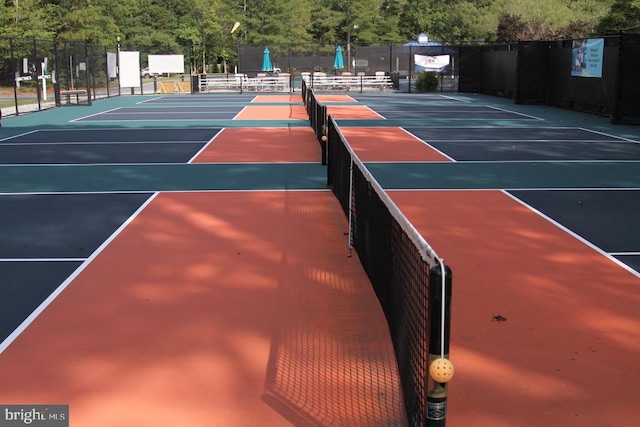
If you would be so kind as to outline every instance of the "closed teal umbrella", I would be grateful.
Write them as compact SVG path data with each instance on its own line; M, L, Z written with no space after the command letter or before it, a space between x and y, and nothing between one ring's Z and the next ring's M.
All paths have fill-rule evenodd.
M343 69L344 67L344 63L342 51L344 50L342 48L339 44L336 48L336 54L333 67L336 69Z
M268 48L265 48L264 52L263 59L262 71L273 71L273 68L272 63L270 57L270 52Z

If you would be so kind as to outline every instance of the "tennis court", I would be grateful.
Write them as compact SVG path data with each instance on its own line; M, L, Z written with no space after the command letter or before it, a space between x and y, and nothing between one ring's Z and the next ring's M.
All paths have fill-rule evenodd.
M4 278L0 303L0 403L69 403L72 425L240 425L409 425L397 362L386 318L359 260L347 248L348 223L338 200L327 187L328 167L320 164L321 150L299 95L124 97L97 102L90 107L60 109L4 120L0 133L1 274ZM640 129L610 125L605 119L478 96L370 94L364 95L321 95L343 138L412 224L454 271L450 357L457 371L448 388L448 426L638 425L637 391L639 342L640 227L635 219L640 205Z

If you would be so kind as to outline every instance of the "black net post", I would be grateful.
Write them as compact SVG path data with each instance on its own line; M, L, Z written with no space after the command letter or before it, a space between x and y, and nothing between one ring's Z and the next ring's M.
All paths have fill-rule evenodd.
M431 266L429 278L429 325L430 331L429 354L429 365L439 358L449 359L450 328L451 317L452 273L448 266L444 265L444 289L443 285L443 275L441 265ZM429 374L427 388L426 427L444 427L446 422L447 406L448 382L437 382Z

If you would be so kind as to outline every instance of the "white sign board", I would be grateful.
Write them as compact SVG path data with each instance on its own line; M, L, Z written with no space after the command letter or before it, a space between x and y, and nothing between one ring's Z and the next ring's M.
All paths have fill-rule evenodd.
M119 54L120 80L120 88L133 87L138 87L141 85L140 66L140 53L137 51L120 51Z
M148 60L149 68L149 72L152 73L162 74L163 73L184 73L185 68L184 65L184 55L149 55Z

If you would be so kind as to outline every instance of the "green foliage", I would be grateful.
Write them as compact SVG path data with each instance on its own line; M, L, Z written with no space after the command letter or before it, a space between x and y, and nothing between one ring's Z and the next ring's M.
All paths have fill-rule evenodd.
M83 40L98 44L113 44L113 34L117 32L118 28L111 18L104 14L101 7L92 5L87 7L73 9L65 15L65 23L58 32L58 37L62 39L71 40Z
M488 27L486 15L488 11L487 9L478 7L471 1L461 1L447 7L441 6L439 12L440 19L432 24L433 30L432 35L435 39L444 41L451 44L458 44L470 40L477 40L491 38L491 33L495 33L495 29Z
M596 27L596 32L603 35L610 34L615 34L623 31L636 33L640 32L640 1L636 0L615 0L608 13L599 23Z
M497 40L504 42L514 42L520 40L543 40L569 38L579 38L591 35L594 27L606 13L612 0L540 0L534 3L527 0L504 0L501 9L497 32Z
M605 34L623 31L640 32L640 0L495 0L117 0L0 0L0 36L7 36L49 39L87 40L93 43L115 46L116 36L120 36L123 48L141 49L149 52L164 47L188 46L198 58L208 58L212 61L233 61L238 43L281 45L311 43L344 44L348 41L373 44L400 43L416 39L419 34L426 33L430 39L450 44L479 40L492 41L506 41L582 37L594 33ZM230 30L235 21L241 23L239 30L231 35Z
M17 1L4 3L0 6L0 36L7 36L42 39L51 39L55 37L55 22L51 14L52 10L54 9L53 5L45 4L38 0L21 0Z
M434 91L437 89L439 82L439 74L435 72L429 71L424 71L417 76L415 85L417 90L420 92L429 92Z

